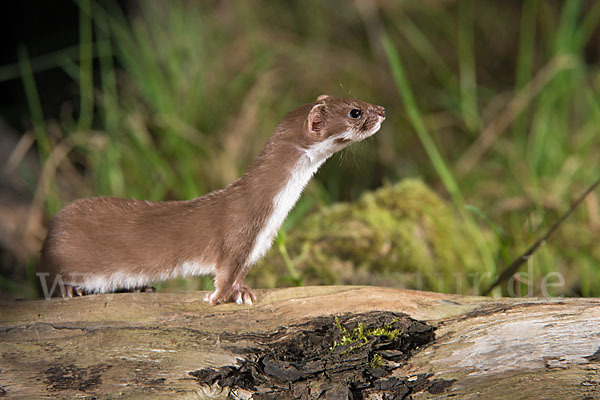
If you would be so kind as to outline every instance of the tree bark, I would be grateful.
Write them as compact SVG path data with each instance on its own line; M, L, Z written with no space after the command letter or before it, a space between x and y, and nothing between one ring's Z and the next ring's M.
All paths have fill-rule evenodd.
M362 314L367 316L390 312L397 316L405 314L420 323L402 333L404 340L414 334L429 335L426 326L432 327L431 341L417 343L403 353L380 351L383 355L396 354L396 362L389 362L380 379L374 363L362 372L383 382L404 382L406 389L386 388L379 383L369 388L365 398L377 398L378 389L392 391L399 398L451 398L519 399L544 398L567 399L600 398L600 300L575 298L491 298L460 296L375 287L300 287L257 292L259 302L251 307L228 304L212 307L201 301L205 293L132 293L88 296L66 300L61 299L7 302L0 304L0 397L21 398L227 398L230 389L218 390L218 384L228 383L221 366L240 366L246 360L253 365L252 376L260 369L281 378L278 388L294 386L298 398L312 398L306 393L328 393L327 398L351 398L358 392L322 386L317 390L309 380L298 390L299 375L289 378L290 369L281 373L281 362L263 356L299 332L307 337L307 323L335 325L330 317ZM247 398L253 394L252 388L235 389L238 396ZM355 351L350 346L340 356L351 360ZM384 348L377 338L370 341L376 348ZM316 372L321 382L331 374ZM364 356L373 362L373 354ZM210 375L212 382L202 383ZM262 389L271 383L261 382Z

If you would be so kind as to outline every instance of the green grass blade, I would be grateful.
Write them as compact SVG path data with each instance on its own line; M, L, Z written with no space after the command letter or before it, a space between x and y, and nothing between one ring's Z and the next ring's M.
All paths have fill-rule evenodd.
M382 42L394 79L397 89L401 96L410 120L435 169L458 209L465 221L471 235L479 251L486 270L494 275L497 274L497 269L491 252L480 231L470 215L464 212L465 202L451 171L447 166L425 126L403 67L398 53L390 38L386 34L382 38Z
M430 67L438 80L443 87L447 88L452 92L458 89L459 85L450 68L447 63L439 53L426 35L410 18L404 16L396 21L396 26L412 47L426 64Z
M46 127L40 99L27 51L25 47L19 47L19 63L21 71L22 80L33 125L33 129L36 140L38 151L42 164L46 163L50 157L51 147ZM57 193L56 185L53 180L52 182L41 182L39 183L46 186L46 205L51 216L60 209L61 203Z
M79 6L79 33L80 37L79 56L79 78L80 100L80 111L78 125L78 130L87 130L91 129L93 117L94 109L93 61L92 25L91 18L91 0L82 0L78 2Z
M596 1L591 7L591 9L587 10L583 17L583 21L578 25L578 31L575 33L574 46L580 53L591 38L594 32L597 30L600 23L600 2Z
M398 53L388 36L383 36L383 46L390 65L396 86L402 98L410 120L414 127L419 139L422 144L434 167L451 196L457 204L464 204L463 199L455 180L437 148L433 140L429 134L418 109L414 96Z
M519 34L519 46L516 65L515 94L522 90L532 78L533 74L533 65L535 56L536 36L536 25L539 0L524 0L522 7ZM522 111L514 121L512 129L514 139L519 141L522 149L524 145L522 138L528 122Z
M519 32L519 46L517 58L516 73L516 90L522 89L533 76L533 64L535 55L536 35L536 23L539 0L526 0L523 2Z
M463 0L459 2L459 20L458 43L458 53L460 77L461 103L461 107L464 121L470 132L478 132L481 127L481 120L479 116L475 62L474 43L474 10L475 4L474 0Z
M30 67L33 74L41 72L61 66L65 63L70 63L73 59L77 59L79 52L79 46L72 46L61 50L36 57L29 58ZM19 79L21 76L21 67L19 62L7 65L0 67L0 82L8 81L14 79Z

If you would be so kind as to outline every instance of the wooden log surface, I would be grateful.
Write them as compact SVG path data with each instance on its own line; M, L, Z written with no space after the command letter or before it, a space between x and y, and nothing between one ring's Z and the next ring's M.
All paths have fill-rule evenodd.
M279 343L308 322L319 318L364 313L371 315L383 311L407 315L433 328L433 340L412 350L394 366L391 374L408 386L396 398L570 399L600 398L600 299L562 298L492 298L459 296L376 287L304 287L257 291L258 303L252 306L229 304L213 307L203 303L203 292L167 293L132 293L86 296L81 298L3 302L0 306L0 397L13 398L225 398L236 395L246 399L254 393L248 388L235 391L218 390L218 384L204 385L198 379L207 369L239 364L251 353L265 347L267 341ZM326 388L308 388L308 382L297 398L308 398L319 390L329 398L351 398L353 392L335 392ZM378 398L374 388L366 398Z

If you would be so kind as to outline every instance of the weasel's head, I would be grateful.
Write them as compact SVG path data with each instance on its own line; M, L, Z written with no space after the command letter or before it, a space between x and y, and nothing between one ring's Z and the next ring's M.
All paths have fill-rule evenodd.
M312 142L328 149L332 153L338 151L352 143L360 141L376 133L385 119L385 108L358 100L349 98L336 98L321 94L311 106L304 124L304 132Z

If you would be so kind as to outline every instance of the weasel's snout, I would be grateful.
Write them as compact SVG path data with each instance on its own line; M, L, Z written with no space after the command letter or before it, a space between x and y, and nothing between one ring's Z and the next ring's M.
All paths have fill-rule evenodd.
M376 114L380 116L381 117L385 118L386 114L386 111L384 107L379 106L375 106L375 110Z

